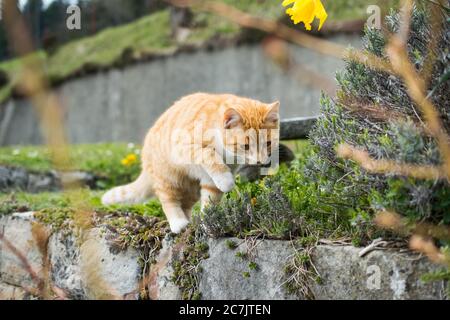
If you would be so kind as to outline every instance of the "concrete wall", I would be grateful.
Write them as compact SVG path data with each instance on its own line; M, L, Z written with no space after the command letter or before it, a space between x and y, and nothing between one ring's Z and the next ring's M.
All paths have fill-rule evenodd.
M111 141L141 142L147 130L160 114L176 100L183 95L199 91L221 93L230 93L252 97L268 102L278 100L282 101L282 117L310 116L318 114L320 90L302 86L293 78L284 74L265 57L260 46L249 45L208 52L183 53L175 56L129 66L122 70L116 69L68 81L56 90L66 111L66 125L70 142L75 143L89 143ZM38 122L29 102L22 100L11 100L0 107L0 145L31 144L42 143ZM295 48L294 53L297 61L306 67L321 73L332 80L337 69L343 67L343 62L302 48ZM329 39L345 45L362 46L358 35L340 35Z

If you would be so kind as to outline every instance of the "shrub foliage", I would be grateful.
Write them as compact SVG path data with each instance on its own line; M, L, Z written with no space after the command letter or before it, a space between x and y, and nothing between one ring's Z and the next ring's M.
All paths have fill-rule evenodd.
M427 221L450 224L450 187L448 181L438 180L432 181L415 179L389 174L370 174L353 161L337 158L336 147L343 142L366 149L373 158L419 165L439 165L441 160L437 143L424 129L422 115L412 101L403 82L399 78L368 67L358 62L348 60L344 70L338 73L336 77L339 87L336 99L325 96L321 99L321 117L310 135L311 147L306 148L298 160L289 168L283 167L276 175L252 184L238 182L237 188L225 196L222 202L207 209L204 215L202 224L206 231L215 236L232 235L244 236L255 235L282 239L297 237L308 239L350 237L355 244L361 244L381 235L387 236L386 232L377 229L372 223L374 212L384 209L393 210L415 221ZM429 97L437 107L446 131L450 132L450 111L448 75L450 71L448 20L444 19L445 26L443 34L434 34L430 21L429 11L414 7L408 44L409 57L421 74L430 60L434 61L428 87ZM388 60L385 48L388 40L385 32L373 29L366 29L364 39L364 50ZM399 32L400 14L392 12L386 19L387 29L392 33ZM429 54L430 39L437 39L438 46Z

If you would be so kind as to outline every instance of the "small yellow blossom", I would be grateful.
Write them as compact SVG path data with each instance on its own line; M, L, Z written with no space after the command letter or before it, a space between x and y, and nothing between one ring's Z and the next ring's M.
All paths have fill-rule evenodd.
M293 3L295 4L291 8L286 8L286 13L290 16L294 23L297 24L303 22L307 30L311 30L311 24L317 17L320 21L319 30L321 29L324 23L328 16L326 11L323 5L320 0L284 0L282 4L285 8Z
M257 199L256 198L252 198L251 201L252 206L256 206L257 202Z
M138 160L136 154L130 154L125 157L125 158L121 160L121 164L124 166L130 166L137 162Z

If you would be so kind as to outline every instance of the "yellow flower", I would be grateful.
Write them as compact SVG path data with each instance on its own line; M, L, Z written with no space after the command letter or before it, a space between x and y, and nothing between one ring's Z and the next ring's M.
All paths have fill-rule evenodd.
M121 160L121 164L125 166L130 166L137 162L138 159L136 155L134 154L130 154L125 157L125 158Z
M323 5L320 0L284 0L282 4L285 8L293 3L295 4L291 8L286 8L286 13L290 16L294 23L297 24L303 22L307 30L311 30L311 24L317 17L320 21L319 30L321 29L324 23L328 16L326 11Z
M252 198L251 201L252 206L256 206L257 202L257 199L256 198Z

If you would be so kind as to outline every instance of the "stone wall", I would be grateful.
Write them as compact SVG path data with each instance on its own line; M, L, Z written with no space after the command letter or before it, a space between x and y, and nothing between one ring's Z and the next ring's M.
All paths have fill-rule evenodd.
M0 192L7 193L15 191L20 191L32 193L57 191L61 190L63 185L68 186L74 185L79 186L94 187L98 178L92 174L80 171L68 172L59 172L55 171L43 172L33 172L23 168L2 166L0 164Z
M361 258L360 249L350 246L318 245L311 254L312 261L322 279L320 283L309 281L308 285L315 299L443 299L446 286L444 282L425 283L420 280L422 275L438 268L426 259L408 252L401 252L397 250L373 251ZM55 232L50 238L47 248L50 259L50 276L54 285L68 294L70 298L82 299L122 298L127 299L137 299L139 295L139 286L143 271L138 259L139 253L132 249L120 251L113 248L99 229L93 229L83 237ZM209 258L202 261L198 284L203 299L304 299L304 296L287 293L284 284L286 280L285 267L297 252L291 241L277 241L267 240L250 243L239 239L232 239L238 248L230 249L229 239L209 239ZM23 213L0 217L0 232L8 239L14 239L13 245L25 255L33 269L42 276L45 271L42 267L43 255L38 239L33 234L33 213ZM180 299L182 293L172 281L173 271L172 264L184 249L176 244L171 236L167 236L155 262L148 273L148 287L151 299ZM4 243L0 242L0 299L26 299L31 297L24 288L33 289L37 286L19 260ZM249 271L248 260L237 257L236 252L247 252L257 267Z
M66 128L71 143L89 143L114 141L141 142L147 130L160 114L175 101L184 95L195 92L230 93L252 97L267 102L280 100L282 104L282 118L317 115L319 111L320 90L299 84L298 79L284 73L269 60L265 56L260 46L254 45L244 45L213 51L200 50L190 53L181 53L174 56L128 66L123 69L115 69L67 81L58 87L56 91L65 110ZM19 145L38 144L43 142L37 119L32 107L27 100L13 99L0 106L0 145ZM292 49L296 60L303 67L320 73L333 82L336 70L342 68L343 62L334 58L318 54L310 50L296 47ZM361 46L360 35L335 35L330 40L346 45ZM306 72L299 77L307 79L311 76Z

